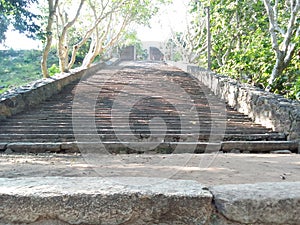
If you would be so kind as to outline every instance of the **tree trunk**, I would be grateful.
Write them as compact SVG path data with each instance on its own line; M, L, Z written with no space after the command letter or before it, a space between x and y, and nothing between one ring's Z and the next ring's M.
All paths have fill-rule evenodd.
M41 70L44 78L48 78L49 76L47 64L47 61L50 50L52 43L53 36L52 33L53 18L58 4L58 0L55 0L55 2L53 5L53 0L48 0L48 5L49 15L46 30L46 44L44 49L43 52L41 63Z
M48 78L49 76L48 70L47 61L51 46L52 40L52 35L47 35L47 40L46 45L43 51L41 63L41 70L44 78Z
M65 18L61 13L60 15L62 22L63 28L61 34L59 34L58 47L59 63L60 71L63 72L68 72L68 66L69 62L68 55L68 51L69 49L67 45L67 41L66 41L69 29L72 27L78 18L80 14L80 12L85 1L86 0L81 0L74 17L71 21L67 22L67 17ZM65 24L63 23L68 22Z
M268 16L269 20L269 30L271 38L272 47L276 54L276 62L273 68L268 84L267 90L270 90L276 78L282 76L283 72L288 66L294 54L295 50L296 43L292 41L293 37L298 38L300 31L299 25L297 21L298 15L300 8L300 1L298 0L289 7L289 21L286 27L286 29L282 29L279 25L278 12L278 1L275 1L274 7L272 6L270 0L264 0L264 4L267 11ZM281 42L277 35L281 35L283 39Z
M67 59L68 61L68 47L66 46L61 46L59 43L59 67L61 72L68 72L67 63L68 63Z
M284 56L285 56L283 52L282 51L278 51L276 55L276 62L274 66L270 77L268 82L269 86L268 88L269 90L271 85L272 86L274 82L274 81L277 77L281 76L283 72L286 67L285 63L284 62Z

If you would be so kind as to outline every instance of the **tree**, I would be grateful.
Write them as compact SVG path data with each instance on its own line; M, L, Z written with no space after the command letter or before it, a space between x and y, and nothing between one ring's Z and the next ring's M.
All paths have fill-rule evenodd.
M4 42L6 38L5 34L11 24L14 28L16 30L27 35L27 36L32 38L35 37L40 28L36 23L36 19L40 17L39 16L29 11L29 7L38 0L0 0L0 43Z
M68 42L67 37L68 39L68 33L70 29L75 23L79 16L85 0L80 0L79 4L78 5L76 9L75 7L75 14L71 20L69 20L69 16L67 12L62 8L63 4L59 4L57 8L58 12L57 26L57 30L61 29L58 33L58 45L57 43L58 49L59 65L61 73L62 72L68 72L69 70L68 64L69 64L68 56L69 50ZM60 25L59 23L60 20Z
M121 41L123 36L126 35L126 29L128 29L130 25L134 23L141 24L148 24L151 17L157 13L160 4L164 3L164 0L158 0L154 1L146 0L142 1L138 0L121 0L117 1L110 1L109 11L108 16L101 21L95 28L93 32L91 37L92 39L89 51L84 60L82 64L83 67L89 67L94 60L96 56L112 48L116 45L118 41ZM96 19L97 17L97 12L93 9L93 13ZM93 6L90 8L95 9L95 7Z
M91 42L89 50L84 59L81 65L86 68L90 66L95 59L97 55L101 54L107 49L113 45L120 37L122 32L127 24L128 17L126 16L123 18L119 16L119 12L120 13L124 3L123 1L114 1L110 2L109 1L104 6L102 3L102 10L99 12L96 11L97 5L97 1L92 4L90 2L90 8L94 17L94 21L96 21L90 34L89 37L91 37ZM105 13L105 8L107 10Z
M172 35L172 43L176 45L172 47L172 51L179 53L183 61L190 63L194 63L199 59L200 55L204 53L207 48L206 33L206 24L205 26L206 18L204 12L204 8L202 2L197 1L189 4L189 8L186 14L185 19L185 30L182 32L176 32L173 28L171 29ZM171 43L167 43L171 46L173 45Z
M211 22L213 41L213 67L216 71L230 76L234 78L261 86L266 86L267 78L271 72L271 65L273 62L271 46L268 37L268 31L267 17L264 6L262 1L247 1L225 0L221 2L214 2L211 6Z
M271 75L269 81L269 85L268 89L270 89L275 79L282 75L283 71L288 67L294 55L296 50L299 46L300 22L300 0L281 1L275 0L274 3L269 0L264 0L264 4L266 8L268 14L269 22L269 29L271 40L273 50L275 51L276 59L275 65L273 67Z
M300 17L299 8L300 0L286 0L282 1L276 0L248 1L244 0L217 0L210 1L212 46L212 69L217 72L260 87L286 96L290 98L297 98L300 94L298 93L299 82L297 78L300 76L300 64L299 60L300 56ZM187 38L185 34L175 34L174 42L179 42L182 48L186 53L191 52L188 40L193 40L197 34L187 35L193 38ZM193 14L195 18L188 24L190 28L197 27L201 27L201 23L197 22L197 14ZM194 4L193 13L197 11L197 4L206 4L207 0L194 0L192 6ZM201 49L203 41L197 47ZM195 43L191 42L191 46L195 47ZM197 59L198 63L202 58Z
M88 48L81 64L85 69L90 66L98 55L102 55L107 51L114 48L118 41L122 41L122 36L126 34L126 30L134 23L141 24L148 24L151 17L157 13L159 6L171 0L156 0L154 1L148 0L81 0L73 1L47 0L47 19L44 34L45 46L41 63L42 72L44 77L48 77L47 60L50 48L53 42L57 45L57 49L59 61L59 67L61 72L66 72L70 70L76 61L76 57L80 51L82 59L83 54L82 48Z
M47 53L54 37L57 44L57 49L59 60L59 67L62 72L68 71L74 64L78 51L84 46L89 48L82 62L82 67L89 67L96 57L113 48L116 44L126 32L125 31L132 23L147 24L152 16L157 12L161 3L169 2L169 0L154 0L156 1L146 0L84 0L70 1L48 0L48 18L46 30L46 43L43 55L43 59L41 65L44 76L47 77ZM56 24L55 28L52 27L52 24Z
M55 13L57 9L59 0L48 0L48 17L46 30L45 34L46 38L46 43L43 51L41 63L41 70L44 78L50 77L49 76L47 65L47 61L51 46L52 45L53 35L52 29L54 20Z

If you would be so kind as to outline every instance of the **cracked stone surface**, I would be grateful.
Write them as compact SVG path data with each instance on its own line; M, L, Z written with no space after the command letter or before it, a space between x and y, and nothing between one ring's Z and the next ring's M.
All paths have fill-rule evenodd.
M166 179L150 178L91 178L93 177L86 178L37 177L33 178L26 178L12 179L0 178L0 224L56 224L60 225L65 224L104 224L108 225L123 224L206 224L210 217L212 196L205 187L194 181L178 181Z
M73 224L88 225L94 224L99 225L131 224L168 225L174 224L191 225L195 224L212 225L296 225L300 225L300 182L246 184L232 185L222 185L206 187L194 181L184 180L174 180L161 178L133 177L105 177L32 177L30 178L0 178L0 225L69 225Z
M220 217L215 224L230 224L230 220L234 224L270 224L274 225L291 224L300 224L300 182L273 183L269 183L234 185L223 185L215 186L210 189L214 197L214 202L216 209L225 221L221 222Z

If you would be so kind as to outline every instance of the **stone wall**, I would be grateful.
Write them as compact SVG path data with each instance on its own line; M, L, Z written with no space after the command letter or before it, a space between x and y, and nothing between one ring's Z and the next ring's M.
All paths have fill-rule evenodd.
M44 101L54 95L58 93L67 85L75 81L79 80L82 76L87 75L93 73L108 64L115 62L115 59L105 63L100 63L92 65L89 69L74 69L67 73L58 74L50 78L45 78L29 83L28 85L17 88L5 93L0 96L0 121L6 118L21 112L34 106Z
M249 116L253 121L257 123L273 129L274 131L283 133L287 135L288 140L300 140L300 102L286 99L283 96L267 92L251 85L239 83L239 82L226 76L220 75L197 66L174 62L169 63L195 76L200 81L214 92L218 96L223 99L232 107L238 111Z

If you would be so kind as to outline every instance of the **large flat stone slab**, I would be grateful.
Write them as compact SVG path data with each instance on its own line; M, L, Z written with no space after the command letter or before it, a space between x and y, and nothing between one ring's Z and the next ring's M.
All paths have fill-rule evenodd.
M207 224L209 220L212 209L212 196L208 190L198 183L194 181L176 180L153 178L115 178L87 177L71 178L63 177L35 177L33 178L0 178L0 224L101 224L110 225L124 224Z
M287 182L283 183L261 183L253 184L231 185L221 185L210 188L210 190L214 196L214 203L219 216L217 216L212 224L270 224L274 225L293 224L297 225L300 224L300 182Z
M290 150L294 152L298 153L299 143L298 141L229 141L227 142L223 142L222 145L222 150L227 152L233 149L237 149L247 151L267 152L279 150Z

